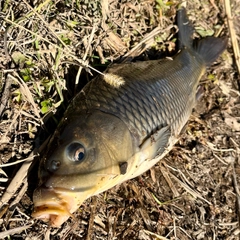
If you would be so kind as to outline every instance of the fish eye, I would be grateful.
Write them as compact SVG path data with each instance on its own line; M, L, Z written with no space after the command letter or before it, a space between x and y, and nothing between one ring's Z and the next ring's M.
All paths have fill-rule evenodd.
M85 155L85 151L84 148L78 148L80 149L76 150L74 158L76 161L79 161L83 159Z
M75 142L76 143L71 143L71 144L67 146L67 155L70 160L75 162L79 162L83 161L86 155L86 152L84 146L82 144Z

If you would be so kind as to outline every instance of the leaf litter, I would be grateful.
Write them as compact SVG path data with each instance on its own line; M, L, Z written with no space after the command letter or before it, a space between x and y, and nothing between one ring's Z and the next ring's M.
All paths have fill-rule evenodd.
M195 38L215 34L229 37L229 45L222 57L207 72L203 78L204 95L197 105L179 142L163 161L142 175L113 188L106 192L85 201L78 211L74 214L77 220L69 220L59 229L51 229L45 223L31 219L32 203L32 194L36 181L38 158L32 158L45 147L40 147L56 126L68 103L87 81L97 74L93 69L102 72L109 63L135 60L157 59L172 56L177 51L175 38L177 30L175 23L176 10L180 1L155 0L143 1L117 1L109 0L95 1L83 0L55 1L6 1L1 4L1 31L0 64L1 68L0 95L1 99L0 112L1 121L0 126L0 193L1 201L0 218L1 238L22 239L190 239L239 239L239 212L240 132L239 128L240 118L239 74L238 70L240 25L237 19L240 11L240 5L237 0L227 1L204 1L190 0L183 3L187 9L190 18L196 28Z

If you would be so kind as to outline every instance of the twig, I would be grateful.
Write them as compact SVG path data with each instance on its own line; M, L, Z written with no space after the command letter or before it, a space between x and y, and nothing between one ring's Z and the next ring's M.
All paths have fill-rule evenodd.
M229 165L227 163L214 153L213 152L213 156L218 160L225 165Z
M224 1L225 5L225 9L227 17L229 29L230 37L231 37L232 45L234 53L235 60L237 67L238 72L240 75L240 54L239 49L236 32L234 28L233 20L231 12L230 0L226 0Z
M9 100L10 92L10 88L12 81L13 80L9 79L6 75L6 79L4 89L3 91L1 100L0 105L0 120L2 116L2 115L7 104Z
M214 0L210 0L210 2L217 12L218 13L219 13L219 9L215 3Z
M120 62L124 63L125 62L131 57L132 58L139 55L147 49L154 41L154 37L161 32L169 30L174 26L172 24L165 29L164 30L160 27L157 27L148 34L133 48L127 53L125 54Z
M18 204L27 190L28 185L27 178L24 178L23 182L23 186L19 192L18 192L17 196L14 200L10 205L10 207L15 205Z
M212 205L211 203L201 196L202 195L192 189L186 184L184 183L180 180L173 174L170 172L169 171L170 176L176 181L188 192L193 196L196 198L198 198L204 201L210 205Z
M93 198L92 196L91 212L89 223L87 236L86 239L87 240L91 240L92 238L93 227L95 214L96 208L97 201L96 203L96 201L97 199L95 195Z
M169 186L173 193L174 197L175 198L180 196L179 192L177 190L174 185L169 176L169 172L167 168L166 168L164 163L162 160L162 164L160 166L160 170L162 174Z
M205 142L207 143L207 145L203 144L206 146L210 148L211 150L219 152L236 152L236 150L231 148L227 149L218 149L213 146L215 145L209 142Z
M149 235L150 235L157 238L157 239L162 240L169 240L169 238L164 237L157 234L149 231L147 230L142 230Z
M88 65L87 61L86 60L91 44L94 36L94 34L96 30L96 24L95 24L92 29L90 36L88 40L88 44L84 55L82 60ZM81 65L78 70L78 72L76 76L75 82L75 86L77 86L79 82L80 75L83 67Z
M17 75L16 74L17 78L9 74L9 77L13 80L17 82L20 86L20 87L23 91L22 92L28 100L29 102L33 107L35 115L39 118L39 119L42 124L42 121L36 104L33 98L33 96L30 91L26 83Z
M11 121L11 122L6 131L1 137L0 142L0 144L8 143L9 141L7 136L8 134L11 130L14 125L19 117L21 112L21 109L16 112L14 112L14 115L12 120ZM23 107L25 104L24 102Z
M186 235L190 238L188 239L192 239L190 235L182 228L179 226L178 225L179 230L180 230Z
M14 234L19 233L31 227L33 225L31 224L29 225L23 226L8 230L0 233L0 239L4 239L6 237L10 236Z
M234 164L234 161L232 161L231 164L232 169L233 183L236 194L237 206L237 211L238 221L239 231L240 229L240 193L237 180ZM231 138L230 139L236 148L237 161L236 161L239 165L239 161L240 153L238 144ZM239 233L239 240L240 238L240 231Z
M30 156L33 159L30 161L25 161L17 173L12 180L2 197L0 201L0 208L4 207L2 206L9 203L7 202L12 198L15 193L19 188L22 184L24 180L27 176L27 173L29 168L32 163L34 156L33 151Z
M0 164L0 168L7 167L18 164L19 163L24 162L29 160L30 161L36 156L30 156L30 157L23 159L12 162L13 163Z
M74 223L69 226L68 225L67 231L65 228L65 232L63 236L63 237L60 238L60 240L64 240L69 239L69 235L70 233L75 231L76 230L79 223L80 222L76 219L72 219L74 220Z
M152 226L152 222L147 211L142 207L140 208L139 209L140 215L141 215L144 222L146 226L149 231L153 231L154 230Z
M104 24L107 19L109 12L109 1L107 0L103 0L101 1L102 9L102 24Z
M237 213L239 225L239 229L240 227L240 194L238 185L237 180L235 169L233 161L231 164L232 169L233 181L234 188L236 193L237 203ZM240 232L239 234L239 239L240 237Z
M174 216L173 219L173 223L174 235L174 239L177 239L177 235L176 226L176 220L175 222L176 218Z

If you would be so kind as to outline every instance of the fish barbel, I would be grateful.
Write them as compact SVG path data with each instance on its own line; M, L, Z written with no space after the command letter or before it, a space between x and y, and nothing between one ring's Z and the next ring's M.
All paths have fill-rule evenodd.
M46 152L40 161L39 172L40 186L34 191L33 198L34 206L33 217L48 221L53 227L58 227L71 216L87 198L102 192L122 182L135 177L148 170L168 153L176 142L180 133L190 116L195 103L198 84L207 67L221 54L226 47L227 43L226 39L211 37L206 38L193 45L192 36L193 28L187 17L185 8L181 8L177 14L181 51L171 60L156 60L113 65L108 68L103 75L98 76L86 85L70 104L49 143Z

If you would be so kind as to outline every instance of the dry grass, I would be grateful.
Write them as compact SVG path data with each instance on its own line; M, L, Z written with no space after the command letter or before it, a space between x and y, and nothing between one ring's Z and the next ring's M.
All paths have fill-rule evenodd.
M111 0L93 1L33 1L1 1L0 21L1 31L0 64L1 68L0 79L0 95L1 99L0 112L0 204L1 238L20 239L188 239L239 239L239 212L236 208L236 202L239 209L239 156L240 136L239 61L239 43L240 27L237 17L240 12L240 5L237 0L213 1L206 2L194 0L183 2L196 29L195 37L204 37L213 34L217 36L230 36L229 47L222 57L206 74L202 83L205 89L205 94L190 120L186 130L178 144L163 162L141 176L86 201L75 215L78 221L68 221L59 229L50 229L46 224L31 218L32 203L31 198L36 179L31 177L37 173L32 160L39 150L45 139L49 136L59 120L69 101L83 85L97 73L101 73L109 63L128 61L132 59L143 60L171 56L176 52L175 25L175 14L179 1L154 0L144 1L115 1Z
M232 43L234 54L234 56L236 64L238 71L239 75L240 73L240 56L239 45L239 41L238 41L236 32L231 11L230 0L226 0L224 1L225 5L225 9L227 17L228 24L229 30L230 35Z

